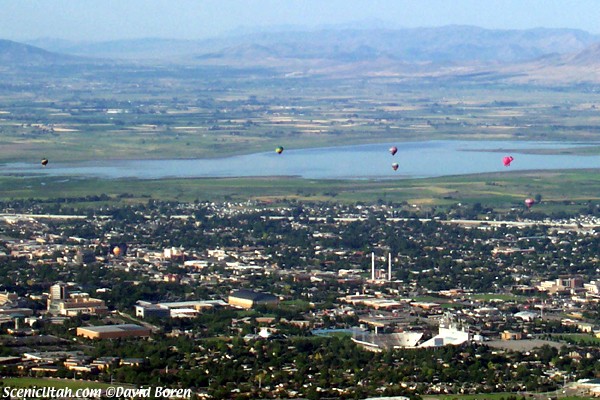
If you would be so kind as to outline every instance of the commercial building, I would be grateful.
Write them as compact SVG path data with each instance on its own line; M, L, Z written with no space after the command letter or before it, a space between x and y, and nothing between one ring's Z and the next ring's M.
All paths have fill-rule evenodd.
M50 287L50 300L59 300L68 298L68 285L62 282L60 282L55 284Z
M47 311L52 315L75 316L79 314L105 314L109 311L103 300L90 297L88 293L78 292L70 292L68 284L62 282L58 282L50 287L49 297L47 301Z
M120 325L110 325L87 327L77 327L77 335L91 339L113 339L131 337L150 337L150 329L144 327L139 325L131 324L122 324Z
M278 298L272 294L256 292L250 290L244 289L240 289L232 292L229 296L228 301L229 305L248 309L254 307L258 305L278 305Z
M135 308L136 317L145 318L151 317L160 318L173 317L171 318L184 317L193 317L205 309L211 309L217 307L227 306L228 304L222 300L196 300L194 301L170 302L159 303L155 304L143 301L139 301Z
M92 298L86 293L71 293L69 298L57 299L50 298L48 301L48 312L53 315L74 316L81 314L107 314L108 309L103 300Z

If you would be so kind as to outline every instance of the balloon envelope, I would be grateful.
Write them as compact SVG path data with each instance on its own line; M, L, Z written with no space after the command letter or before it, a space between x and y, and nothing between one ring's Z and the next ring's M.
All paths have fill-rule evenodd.
M41 160L41 164L44 166L46 166L48 163L49 162L48 159L45 158Z
M529 198L525 200L525 203L528 208L529 208L533 205L535 204L535 200L531 198Z
M399 167L398 163L394 163L392 164L392 168L395 172Z
M121 254L121 250L119 246L115 246L112 251L115 256L119 256Z
M278 147L274 150L279 154L281 154L284 150L285 149L281 146Z
M394 146L390 148L389 151L392 155L395 155L396 154L398 150L397 147Z
M504 166L508 167L514 159L512 156L506 156L503 158L503 162Z

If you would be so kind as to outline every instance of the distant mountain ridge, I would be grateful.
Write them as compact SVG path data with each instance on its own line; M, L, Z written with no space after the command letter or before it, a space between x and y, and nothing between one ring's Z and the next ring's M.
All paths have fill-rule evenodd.
M29 65L43 63L54 63L70 57L47 51L40 48L12 41L0 39L0 64L5 66L8 65Z
M241 50L247 56L254 56L249 50L253 48L260 49L261 57L267 56L280 58L311 59L319 58L341 61L356 61L384 58L406 62L428 62L441 63L470 61L489 62L513 62L529 60L551 53L563 54L581 50L595 42L600 41L600 37L581 30L565 29L493 30L469 26L456 25L436 28L382 29L331 29L253 33L242 35L200 40L150 39L123 40L93 43L67 43L50 39L43 39L29 43L51 51L86 56L135 59L140 58L217 58L222 59L239 57Z
M35 42L41 46L47 44L47 50L24 44L4 40L0 40L0 66L63 64L73 64L92 59L83 57L126 59L125 63L140 60L150 66L168 63L174 66L222 66L239 68L256 67L268 68L280 76L290 78L317 76L340 78L373 77L391 77L406 80L453 81L482 83L499 81L522 84L559 84L600 83L600 36L573 29L492 30L468 26L448 26L437 28L390 29L327 29L307 31L266 32L204 40L142 39L80 44L54 39L45 39Z
M72 65L95 63L101 60L85 57L58 53L60 52L49 51L35 46L8 40L4 40L0 39L0 67L15 67L15 68L27 66Z

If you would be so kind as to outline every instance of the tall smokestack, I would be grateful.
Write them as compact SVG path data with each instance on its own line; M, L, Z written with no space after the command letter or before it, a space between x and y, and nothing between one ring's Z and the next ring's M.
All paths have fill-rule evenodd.
M388 258L388 281L392 282L392 262L391 253L389 253Z
M372 264L371 266L372 278L371 278L374 282L375 278L375 259L374 252L372 252Z

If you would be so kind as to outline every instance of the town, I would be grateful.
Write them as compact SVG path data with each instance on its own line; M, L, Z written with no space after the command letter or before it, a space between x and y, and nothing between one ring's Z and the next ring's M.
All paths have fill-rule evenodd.
M600 369L598 344L600 285L598 250L600 246L600 214L597 206L582 205L580 214L553 216L517 208L500 213L482 207L457 205L446 210L426 210L413 204L355 204L283 201L276 204L257 201L180 203L151 200L140 204L108 203L103 197L60 201L3 201L0 227L2 234L0 291L3 354L0 360L3 376L52 376L187 389L198 398L361 398L386 395L420 398L425 395L500 392L536 394L562 390L584 395L600 394L600 386L593 381Z

